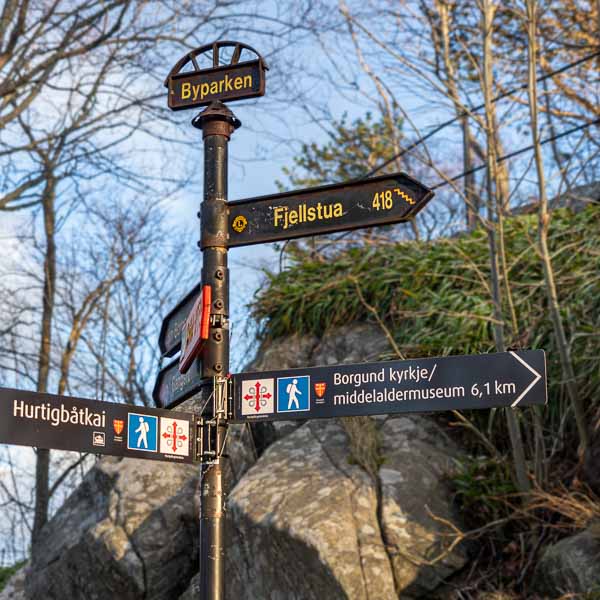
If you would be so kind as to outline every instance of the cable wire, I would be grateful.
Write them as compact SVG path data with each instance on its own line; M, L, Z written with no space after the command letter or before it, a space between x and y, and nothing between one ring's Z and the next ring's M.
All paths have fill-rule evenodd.
M468 109L456 116L442 123L425 135L419 138L408 146L367 173L362 179L370 177L422 143L440 131L464 117L485 107L484 103ZM538 83L572 68L595 57L600 56L600 49L593 53L546 74L536 79ZM492 99L492 103L496 102L521 90L527 89L529 83L525 83L502 93Z
M595 124L600 124L600 118L565 131L540 141L540 145L546 144L568 135L577 131L585 129ZM433 191L471 174L486 168L486 164L482 164L449 179L440 182L432 187L431 188ZM497 161L499 163L531 150L534 149L534 143L528 146L514 151L498 158Z

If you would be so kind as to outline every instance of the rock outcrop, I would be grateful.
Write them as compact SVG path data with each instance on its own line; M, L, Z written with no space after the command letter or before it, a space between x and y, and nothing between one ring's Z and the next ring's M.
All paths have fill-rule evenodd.
M460 453L439 427L427 418L418 416L405 416L385 419L381 428L383 453L385 461L379 470L382 501L381 513L382 531L389 547L397 586L403 592L402 597L428 598L430 592L437 588L443 580L465 565L467 559L465 548L459 546L452 551L448 551L454 532L448 523L460 530L461 524L452 507L452 501L446 479L453 470Z
M296 335L275 340L263 345L256 357L248 366L247 371L255 371L292 368L299 367L375 361L380 359L381 355L390 351L389 343L380 327L372 324L362 323L355 323L339 328L320 339L313 335L300 336Z
M600 598L600 571L598 567L600 563L600 524L594 524L582 532L564 539L546 549L538 563L534 574L533 589L547 598L557 598L573 594L589 594L596 593Z
M228 435L227 486L231 491L228 503L227 598L231 600L307 600L316 599L373 600L427 598L443 581L467 562L463 547L448 548L452 538L449 523L460 528L444 478L460 453L439 427L423 416L375 417L375 428L383 462L372 472L357 463L344 424L335 420L289 422L268 430L234 425ZM197 596L198 568L198 467L104 457L94 466L78 489L45 527L26 581L27 599L110 600L191 600ZM309 336L283 340L267 345L249 370L256 370L377 360L390 350L385 336L375 325L357 324L337 330L322 340ZM195 408L184 404L184 411Z
M197 468L193 466L154 463L149 461L108 457L99 461L87 475L81 485L46 526L33 558L30 573L26 583L27 597L32 599L63 600L87 600L119 597L123 600L169 600L181 594L197 568L197 534L197 518L194 508L194 497L197 484Z
M424 598L448 576L466 563L466 555L461 547L447 552L451 530L438 519L458 524L443 479L459 452L437 426L421 417L403 416L380 419L378 425L383 444L385 461L375 482L359 465L352 464L348 440L342 426L335 420L309 422L270 447L235 487L229 499L232 540L227 562L228 581L227 598L233 600L281 599L298 600L336 599L353 600L407 598Z

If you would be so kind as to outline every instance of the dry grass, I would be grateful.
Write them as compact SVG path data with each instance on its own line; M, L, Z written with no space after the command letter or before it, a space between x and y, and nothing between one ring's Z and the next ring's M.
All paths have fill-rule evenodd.
M584 487L580 490L570 490L563 486L551 491L546 491L535 488L527 498L523 509L533 517L542 515L543 522L547 526L559 529L582 530L591 526L600 528L600 499L588 488ZM545 517L550 514L551 520Z

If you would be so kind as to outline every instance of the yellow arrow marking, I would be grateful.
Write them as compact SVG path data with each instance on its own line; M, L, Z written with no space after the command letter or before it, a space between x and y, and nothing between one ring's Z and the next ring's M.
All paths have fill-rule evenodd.
M416 203L409 195L405 193L401 190L397 188L395 188L395 192L408 203L411 205L413 205Z

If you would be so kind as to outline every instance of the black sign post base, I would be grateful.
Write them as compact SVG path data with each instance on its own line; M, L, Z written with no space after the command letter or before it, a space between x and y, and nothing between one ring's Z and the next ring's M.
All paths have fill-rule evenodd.
M210 285L212 289L210 332L202 357L202 378L213 378L213 403L214 409L212 419L206 422L209 453L205 453L201 469L200 559L200 598L207 600L222 600L224 595L224 496L222 475L224 458L223 453L227 430L227 420L229 412L227 405L227 375L229 371L229 275L227 263L227 188L228 144L230 136L241 123L226 106L219 102L212 102L191 124L203 131L204 147L204 197L199 215L201 220L201 248L203 255L202 286Z

